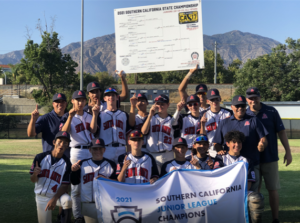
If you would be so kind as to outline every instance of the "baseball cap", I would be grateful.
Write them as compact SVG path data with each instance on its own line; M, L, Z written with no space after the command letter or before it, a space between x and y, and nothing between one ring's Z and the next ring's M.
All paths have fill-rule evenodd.
M104 92L104 96L109 93L116 93L114 94L118 95L118 92L113 88L107 88Z
M179 138L175 138L173 141L173 147L177 146L178 145L183 145L188 146L187 143L186 139L185 139L181 137L177 137Z
M232 100L232 105L235 105L233 106L238 105L246 105L246 101L245 97L241 95L236 95L238 96L234 96Z
M200 142L208 142L208 139L206 135L200 134L202 135L197 136L194 141L194 144Z
M90 82L87 86L87 92L89 92L95 89L99 89L101 92L101 89L99 83L95 82Z
M137 96L138 99L144 99L148 102L147 96L143 93L139 93Z
M196 93L200 93L207 92L207 86L204 84L200 84L196 86Z
M70 136L70 134L68 132L64 131L60 131L56 134L55 139L56 140L58 138L66 138L70 141L71 141Z
M190 95L187 99L186 103L195 102L201 103L200 102L200 100L198 96L196 95Z
M84 91L78 90L74 92L72 96L72 99L86 98L86 95Z
M91 148L98 148L96 147L100 148L104 148L105 147L105 143L103 139L99 138L94 138L91 143Z
M155 98L155 102L169 103L169 97L167 95L163 94L159 95L159 96Z
M217 98L221 97L220 96L218 89L210 89L209 91L208 89L207 96L208 101L209 100Z
M260 94L259 90L255 87L251 87L247 89L246 92L246 97L248 98L255 97L259 97L260 95Z
M62 93L57 93L53 95L52 101L54 102L58 100L62 100L66 101L66 96Z
M142 134L140 130L134 130L130 133L129 138L129 140L138 139L143 139L144 135Z

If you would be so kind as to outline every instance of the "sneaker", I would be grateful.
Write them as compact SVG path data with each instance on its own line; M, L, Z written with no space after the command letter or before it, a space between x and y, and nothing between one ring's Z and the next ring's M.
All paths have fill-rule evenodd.
M85 222L83 217L78 217L80 218L75 219L74 223L85 223Z
M274 223L279 223L279 220L277 219L275 219L271 222Z

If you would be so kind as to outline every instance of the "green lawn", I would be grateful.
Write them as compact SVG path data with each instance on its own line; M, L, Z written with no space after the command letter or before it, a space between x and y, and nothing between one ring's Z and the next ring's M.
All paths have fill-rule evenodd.
M292 147L300 147L300 139L289 139L289 145ZM282 145L279 139L278 141L278 145Z
M1 179L0 183L1 187L0 218L1 223L25 222L32 223L37 222L36 206L33 189L35 185L29 181L29 170L32 163L33 157L36 154L42 152L41 140L0 140L0 171ZM288 167L282 164L284 154L280 153L279 169L280 175L281 190L279 190L280 200L280 218L281 222L300 222L300 193L297 192L300 184L300 153L293 154L293 163ZM265 197L265 210L263 218L264 223L271 222L271 212L270 210L267 191L263 187L262 192ZM291 146L300 145L300 140L291 140ZM57 213L57 208L53 215L53 221Z

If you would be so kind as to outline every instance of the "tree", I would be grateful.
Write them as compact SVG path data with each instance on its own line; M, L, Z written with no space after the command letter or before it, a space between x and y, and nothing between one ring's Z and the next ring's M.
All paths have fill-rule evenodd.
M234 76L235 74L242 64L242 61L238 60L240 59L236 59L230 64L226 70L224 69L223 68L223 72L219 72L217 77L218 83L224 84L225 83L234 83Z
M266 54L257 58L247 61L241 69L236 72L234 86L237 87L235 94L240 94L244 95L248 87L256 87L260 90L262 99L264 101L290 101L299 100L300 96L300 39L296 40L289 38L286 41L287 44L280 44L273 48L271 54Z

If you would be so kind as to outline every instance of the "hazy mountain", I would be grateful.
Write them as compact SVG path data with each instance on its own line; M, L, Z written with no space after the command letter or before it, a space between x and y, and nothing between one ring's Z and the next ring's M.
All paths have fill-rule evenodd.
M272 39L245 32L235 30L222 34L218 34L210 36L204 34L204 49L213 50L215 41L216 41L218 45L217 49L226 64L227 65L237 58L245 62L249 59L252 59L263 54L270 53L272 48L281 43ZM115 68L115 35L111 34L85 41L84 46L84 71L90 73L94 73L98 71L105 71L114 72ZM0 64L6 64L11 63L13 64L18 63L23 56L23 49L18 51L14 51L6 54L0 54ZM80 60L80 41L75 43L72 43L62 48L62 52L68 54L79 64ZM80 67L76 70L79 71Z

